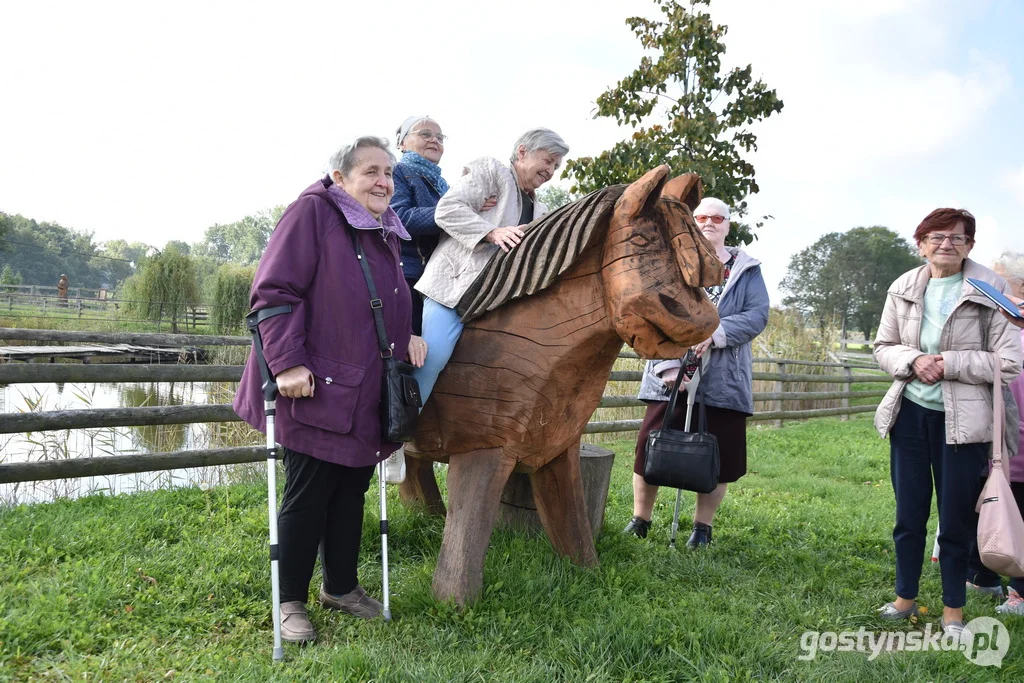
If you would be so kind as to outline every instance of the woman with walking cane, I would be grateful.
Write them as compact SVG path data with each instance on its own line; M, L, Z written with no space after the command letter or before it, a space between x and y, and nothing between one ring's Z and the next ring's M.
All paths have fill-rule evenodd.
M707 295L717 307L721 323L711 337L695 346L681 360L647 361L638 398L649 402L636 446L633 481L634 514L623 532L645 539L650 528L658 487L648 484L644 477L646 459L645 446L650 432L664 423L672 388L678 380L688 384L701 367L701 376L687 392L688 404L694 406L688 391L695 391L699 406L704 405L708 432L717 438L721 460L718 485L711 493L698 493L692 532L686 547L693 549L706 546L712 541L713 516L724 498L729 483L735 482L746 473L746 420L753 412L751 343L766 327L769 314L769 299L758 261L741 249L724 245L730 230L730 208L719 199L706 196L693 212L698 227L724 266L725 278L723 284L706 288ZM686 406L679 403L667 422L682 425Z
M327 176L311 185L287 208L270 239L255 276L250 302L254 312L290 305L290 311L259 322L259 335L268 368L278 385L275 436L283 448L286 483L277 526L279 537L281 638L289 642L310 642L317 636L305 608L318 549L324 576L318 599L324 607L367 619L380 615L385 607L360 587L357 572L365 495L375 467L401 444L382 440L380 408L384 362L375 329L374 308L380 311L393 354L421 367L427 353L422 338L411 336L411 304L401 265L399 240L410 238L389 203L394 190L392 171L395 162L385 140L363 136L331 156ZM240 418L262 431L266 429L259 363L251 353L233 405ZM378 294L373 304L357 252L357 243L363 252Z

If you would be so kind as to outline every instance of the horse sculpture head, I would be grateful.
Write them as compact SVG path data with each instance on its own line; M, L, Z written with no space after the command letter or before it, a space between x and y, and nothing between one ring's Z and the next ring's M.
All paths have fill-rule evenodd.
M716 308L698 287L721 283L724 271L712 247L698 230L691 211L701 199L702 185L698 175L688 174L665 182L670 168L661 165L627 187L616 202L605 239L602 262L602 277L607 305L612 323L618 335L644 358L668 359L681 357L689 347L710 337L719 323Z

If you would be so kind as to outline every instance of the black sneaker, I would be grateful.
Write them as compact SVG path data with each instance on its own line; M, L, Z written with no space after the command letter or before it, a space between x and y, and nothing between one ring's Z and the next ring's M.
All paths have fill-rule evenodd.
M624 534L632 534L641 539L646 538L652 525L651 521L645 520L638 516L634 515L626 526L623 531Z
M695 522L693 526L693 531L686 544L687 548L694 549L710 544L712 540L712 527L703 523Z

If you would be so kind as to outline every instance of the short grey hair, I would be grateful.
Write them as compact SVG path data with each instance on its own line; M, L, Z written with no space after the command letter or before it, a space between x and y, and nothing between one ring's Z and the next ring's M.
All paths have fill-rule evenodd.
M327 170L329 176L336 170L340 171L343 176L348 176L355 166L356 153L361 149L368 148L377 148L386 152L393 167L396 163L396 158L389 148L389 144L386 139L374 136L363 136L357 138L351 143L342 147L329 159Z
M547 128L536 128L527 131L518 138L514 144L510 160L513 164L518 158L518 149L521 145L525 147L526 153L542 150L564 157L569 151L569 147L557 133Z
M693 212L693 215L706 215L706 212L716 211L718 215L722 216L727 219L731 218L730 210L728 205L720 199L713 197L704 197L700 203Z

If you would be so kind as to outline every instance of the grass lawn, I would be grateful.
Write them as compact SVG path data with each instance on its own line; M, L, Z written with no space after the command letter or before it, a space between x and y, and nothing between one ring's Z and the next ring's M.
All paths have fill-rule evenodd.
M258 485L168 491L17 507L0 511L0 679L7 680L557 681L908 680L1024 680L1024 619L1003 618L1012 642L1001 669L976 667L959 652L884 652L871 662L865 653L819 653L813 661L799 660L804 631L910 630L936 623L941 613L938 570L926 566L920 602L932 610L917 624L883 625L874 610L893 596L893 497L888 478L888 446L873 433L869 418L847 421L825 420L750 431L750 474L730 491L716 521L714 545L702 552L666 548L674 491L662 492L650 538L643 541L619 534L631 514L631 441L610 444L617 453L604 531L598 542L601 567L587 571L555 556L545 538L497 530L487 557L485 594L476 605L461 612L431 599L430 586L444 521L403 509L390 488L393 623L366 622L311 606L311 617L322 633L318 645L304 648L288 646L286 663L271 663L265 490ZM381 589L375 497L368 495L361 580L373 595ZM994 602L971 595L966 619L993 614ZM686 493L685 527L694 497Z

